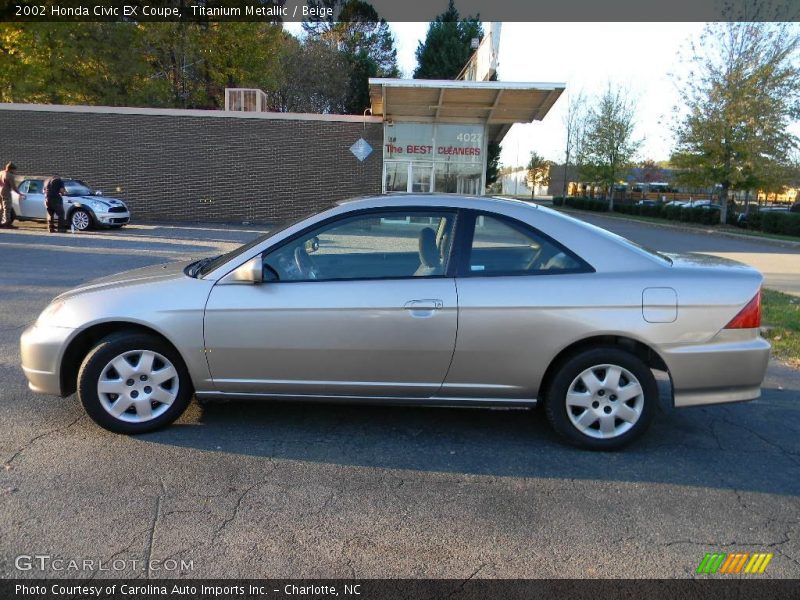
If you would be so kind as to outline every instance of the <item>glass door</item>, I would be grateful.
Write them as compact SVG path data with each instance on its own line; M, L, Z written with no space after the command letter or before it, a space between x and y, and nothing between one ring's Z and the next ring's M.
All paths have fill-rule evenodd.
M409 188L408 192L427 193L433 191L432 183L433 183L433 162L410 162Z

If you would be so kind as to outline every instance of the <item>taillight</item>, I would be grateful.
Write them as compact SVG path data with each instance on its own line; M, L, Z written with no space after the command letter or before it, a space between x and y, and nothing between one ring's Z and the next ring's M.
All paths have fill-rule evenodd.
M726 325L725 329L747 329L760 327L761 321L761 291L760 289L754 298Z

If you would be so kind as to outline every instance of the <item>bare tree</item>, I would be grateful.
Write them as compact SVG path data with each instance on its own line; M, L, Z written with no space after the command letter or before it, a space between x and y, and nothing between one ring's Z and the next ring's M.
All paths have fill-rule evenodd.
M292 38L287 40L281 59L283 71L283 80L278 88L270 94L270 109L281 112L299 112L340 114L346 112L346 101L350 77L349 64L345 56L335 48L324 42L311 38L302 42Z
M562 195L566 197L567 193L568 179L571 160L579 155L579 146L583 136L583 130L585 125L586 109L586 99L583 90L579 90L577 93L568 95L567 110L563 118L566 137L564 167L564 178L562 190Z

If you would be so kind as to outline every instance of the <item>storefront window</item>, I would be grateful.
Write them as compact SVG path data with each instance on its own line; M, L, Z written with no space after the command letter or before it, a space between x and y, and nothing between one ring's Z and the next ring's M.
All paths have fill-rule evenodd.
M386 161L384 165L385 178L384 183L384 191L389 192L403 192L407 191L408 183L408 161Z
M444 193L455 193L473 195L479 195L483 171L483 164L447 162L449 163L440 163L436 165L436 169L434 191Z
M395 123L385 125L384 162L384 191L437 192L477 195L482 193L482 184L485 165L485 130L484 125L457 124Z
M483 163L483 144L484 126L478 125L437 124L436 129L436 161Z

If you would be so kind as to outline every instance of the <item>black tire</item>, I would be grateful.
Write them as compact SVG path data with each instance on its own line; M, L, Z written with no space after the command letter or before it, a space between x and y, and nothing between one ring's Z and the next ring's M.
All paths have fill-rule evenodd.
M94 224L92 216L88 211L82 208L77 208L70 214L69 219L70 226L74 228L77 231L86 231L92 228ZM76 217L77 215L80 223L76 224Z
M110 335L100 341L86 356L79 370L77 388L79 398L89 416L101 427L117 433L132 434L150 432L171 424L183 413L189 404L193 395L193 388L188 372L180 355L168 344L157 337L148 334L129 332L120 332ZM104 407L104 403L114 405L121 398L115 394L104 394L102 401L97 386L105 370L107 375L111 361L127 353L132 353L135 357L136 352L152 352L167 360L178 374L163 385L169 386L168 393L176 395L171 404L161 403L155 401L148 403L158 414L151 419L137 422L131 422L124 419L139 419L137 408L132 407L119 418L114 416ZM139 381L139 375L133 375L126 383L136 377L135 386L147 386L147 381ZM156 369L167 364L156 358L154 365ZM123 399L129 403L133 402L128 396ZM154 386L158 384L150 382Z
M570 442L581 447L594 450L614 450L629 444L643 433L651 423L658 400L658 387L651 370L644 362L629 352L611 347L602 347L581 352L569 358L561 364L546 393L545 410L552 427ZM604 383L610 375L602 368L604 364L619 367L624 370L619 382L629 385L637 383L624 376L625 371L637 379L642 393L621 403L612 391L619 388L599 386L595 394L577 378L585 372L596 376L599 382ZM585 408L569 405L567 395L571 388L578 395L587 394L590 405ZM617 411L625 410L624 414L630 418L630 411L622 408L623 404L640 415L633 423L618 417ZM608 432L609 437L593 437L602 435L600 422L613 423L614 430L620 433ZM576 421L585 415L586 420L582 431ZM632 387L629 394L637 389Z

